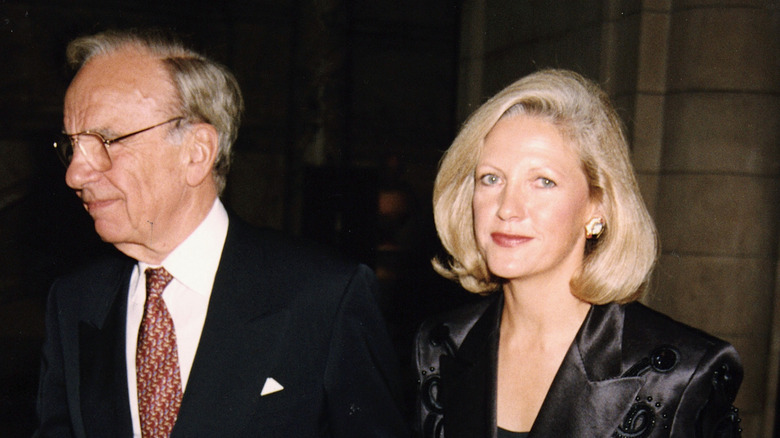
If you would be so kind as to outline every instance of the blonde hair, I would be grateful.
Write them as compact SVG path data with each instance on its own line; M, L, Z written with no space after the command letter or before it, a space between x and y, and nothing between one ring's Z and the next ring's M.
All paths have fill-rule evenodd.
M161 31L153 30L140 31L136 30L120 31L110 30L98 34L77 38L68 45L66 53L69 65L75 69L79 69L93 57L107 55L129 47L138 48L153 57L159 59L168 71L177 92L177 105L174 109L188 121L206 122L212 125L217 130L219 147L212 174L219 193L224 190L231 160L232 146L237 136L244 105L238 82L229 70L220 64L186 47L172 36Z
M588 303L628 302L639 299L645 290L657 256L657 236L655 227L642 199L630 160L627 142L620 121L607 96L597 85L574 72L563 70L544 70L524 77L499 92L471 115L442 159L434 188L434 218L439 237L450 256L448 260L433 259L434 269L445 277L457 280L466 290L484 295L498 289L503 281L491 274L477 246L473 227L472 202L474 187L474 172L487 135L500 118L521 115L541 118L553 124L568 138L579 155L589 184L591 198L601 203L606 229L597 240L589 240L581 269L571 280L572 293Z

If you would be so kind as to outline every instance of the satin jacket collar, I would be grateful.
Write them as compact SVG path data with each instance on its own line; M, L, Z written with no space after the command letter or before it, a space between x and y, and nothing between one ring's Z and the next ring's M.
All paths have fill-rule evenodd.
M610 436L615 428L614 418L620 418L625 406L630 405L642 384L639 377L621 377L622 363L622 341L624 313L620 306L619 305L592 306L555 377L530 433L531 438L543 436ZM481 314L459 349L456 356L441 356L441 371L443 379L450 382L441 397L449 413L458 412L462 415L446 415L444 427L448 437L471 437L478 436L495 437L496 417L496 375L500 317L503 306L503 295L497 294L493 303ZM589 405L599 405L598 416L595 410L580 409Z

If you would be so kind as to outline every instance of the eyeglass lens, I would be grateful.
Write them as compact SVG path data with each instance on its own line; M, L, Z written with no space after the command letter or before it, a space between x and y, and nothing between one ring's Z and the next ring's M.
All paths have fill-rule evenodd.
M76 147L80 148L85 157L90 164L100 167L104 167L110 160L103 140L99 135L86 133L70 136L63 134L59 140L54 145L63 163L67 166L71 163Z
M185 118L180 116L175 117L152 126L110 139L103 138L100 134L88 132L68 135L69 134L62 134L63 138L59 142L55 142L53 145L66 167L70 165L76 146L80 149L89 163L96 169L106 169L111 167L111 159L108 153L108 145L128 138L167 124L173 122L179 122Z

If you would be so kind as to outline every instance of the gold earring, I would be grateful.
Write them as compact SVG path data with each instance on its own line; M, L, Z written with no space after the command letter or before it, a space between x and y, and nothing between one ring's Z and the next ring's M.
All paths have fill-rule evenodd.
M603 232L605 228L605 223L602 217L593 217L585 226L585 231L586 239L598 239Z

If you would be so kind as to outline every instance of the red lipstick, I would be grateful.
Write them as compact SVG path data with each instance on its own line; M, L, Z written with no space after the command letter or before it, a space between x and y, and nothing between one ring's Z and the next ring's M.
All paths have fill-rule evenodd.
M514 247L522 244L531 240L531 238L527 236L522 236L506 234L502 233L495 232L491 233L491 237L495 244L502 247Z

